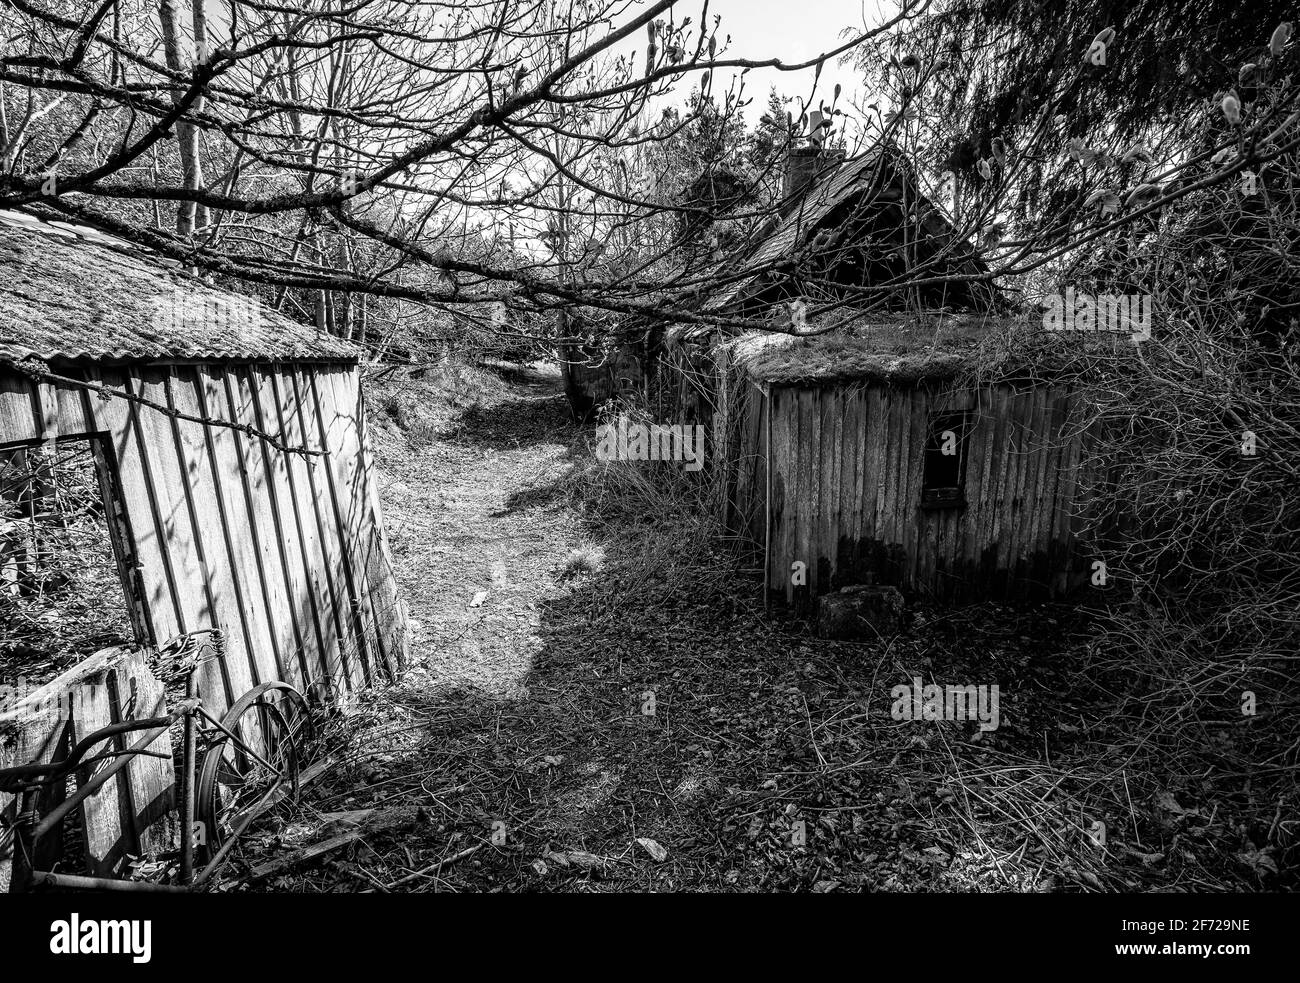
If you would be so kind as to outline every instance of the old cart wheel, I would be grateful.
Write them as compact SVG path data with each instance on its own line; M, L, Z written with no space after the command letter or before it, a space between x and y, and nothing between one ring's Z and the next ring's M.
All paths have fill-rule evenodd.
M248 813L269 794L273 803L296 801L303 749L311 740L311 718L307 702L297 690L283 682L269 682L252 689L232 705L220 722L233 737L219 730L204 754L195 788L195 818L203 832L195 841L195 856L198 864L208 864L246 819Z

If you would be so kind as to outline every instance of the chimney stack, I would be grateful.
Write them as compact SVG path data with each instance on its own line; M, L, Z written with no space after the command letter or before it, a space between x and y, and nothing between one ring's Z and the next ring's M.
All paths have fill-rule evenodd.
M826 131L824 124L827 118L821 111L812 111L808 114L809 126L808 144L804 146L789 146L783 185L783 192L786 199L805 191L820 175L824 170L833 169L843 158L843 150L824 150Z
M820 111L814 110L809 113L809 136L810 146L820 150L824 141L825 131L823 124L824 117Z
M818 173L821 154L821 147L815 146L793 147L788 148L783 188L783 195L787 199L804 191L812 182Z

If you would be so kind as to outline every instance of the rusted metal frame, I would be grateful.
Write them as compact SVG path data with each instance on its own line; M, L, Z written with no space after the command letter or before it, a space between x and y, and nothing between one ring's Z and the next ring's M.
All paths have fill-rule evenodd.
M215 727L235 742L237 749L246 753L268 768L278 773L278 769L255 751L236 734L227 728L201 706L197 708L197 712ZM249 706L257 706L256 702Z
M168 716L120 722L99 729L76 744L63 759L49 763L21 765L4 768L3 772L11 776L28 777L34 781L41 778L43 782L61 774L65 776L93 761L108 757L117 757L117 752L82 761L81 756L95 745L118 734L138 730L142 727L171 725L172 718Z
M108 751L82 760L78 763L78 770L102 761L112 760L128 752L119 750ZM170 751L166 752L144 750L132 753L137 757L153 757L170 760L174 757Z
M129 748L121 752L113 763L96 774L56 808L47 813L36 826L33 836L35 840L47 834L61 822L65 816L127 766L136 754L146 749L160 736L167 733L172 722L171 717L129 722L132 726L106 734L101 731L89 737L97 742L119 733L141 730L141 724L150 728ZM159 721L163 722L161 726L148 726ZM122 724L110 726L121 728Z
M284 777L277 772L276 780L259 801L243 814L232 828L231 834L221 848L192 882L192 886L197 887L203 883L216 872L227 856L237 844L241 835L261 814L265 805L279 790L284 783Z
M183 885L188 885L192 876L193 858L193 829L194 819L196 735L193 709L202 708L197 698L197 687L196 678L199 665L197 661L186 678L186 700L190 709L184 714L183 748L183 768L180 781L181 815L181 843L180 878ZM218 634L218 654L224 653Z

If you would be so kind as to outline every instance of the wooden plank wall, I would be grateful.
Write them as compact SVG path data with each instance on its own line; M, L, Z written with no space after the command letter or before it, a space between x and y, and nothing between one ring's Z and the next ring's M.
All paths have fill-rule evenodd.
M279 678L320 696L342 697L392 674L405 659L405 625L370 464L357 370L346 364L175 364L85 371L87 379L191 415L251 425L295 446L329 453L313 456L281 452L266 440L242 432L181 420L119 398L101 398L75 386L39 384L16 374L0 375L0 443L97 435L119 496L124 576L135 588L148 644L158 644L179 633L210 627L224 628L229 646L224 666L209 662L200 690L217 712L257 683Z
M743 461L765 454L767 420L771 426L772 494L768 587L797 605L845 584L863 582L868 576L940 598L1061 594L1076 585L1072 521L1081 438L1070 427L1071 402L1068 386L1043 384L1031 387L995 386L957 392L928 387L875 386L772 387L752 426L742 427ZM966 442L965 508L921 509L925 439L931 414L965 409L974 423ZM736 516L762 515L765 490L757 467L736 477ZM794 561L806 563L808 585L798 588L790 577Z
M165 753L166 757L139 756L85 802L82 830L87 872L94 876L117 877L127 876L130 856L154 855L178 846L180 829L170 734L160 735L147 750ZM95 730L115 722L167 715L167 703L163 685L149 670L144 650L118 650L112 650L109 662L84 678L80 695L70 703L74 740L82 740ZM140 735L127 733L109 742L120 752L136 742ZM77 774L79 787L92 776L88 771ZM103 745L88 752L91 757L109 750Z
M116 647L103 649L32 692L0 714L7 754L0 754L0 765L39 763L67 753L71 746L99 728L125 720L164 716L168 711L163 687L148 668L144 651ZM170 734L161 734L147 750L166 753L166 757L138 756L84 803L81 829L85 872L97 876L125 876L131 856L161 853L178 845L179 830ZM41 869L48 869L59 859L64 843L60 836L42 842ZM133 745L140 734L124 734L89 750L87 758ZM13 864L12 843L0 852L0 890L7 890ZM66 795L66 784L51 790L42 809L49 809ZM81 787L103 763L76 772L75 783ZM0 795L0 813L13 811L12 796Z
M71 731L67 718L55 707L47 707L40 711L22 714L21 726L10 720L0 724L0 767L47 762L67 753L71 745ZM17 796L0 791L0 894L9 891L15 848L12 826L20 803ZM53 808L66 797L66 788L54 787L43 794L39 806L43 810ZM58 860L62 851L62 843L52 841L44 845L40 860L51 863ZM13 717L20 716L14 712L6 715Z

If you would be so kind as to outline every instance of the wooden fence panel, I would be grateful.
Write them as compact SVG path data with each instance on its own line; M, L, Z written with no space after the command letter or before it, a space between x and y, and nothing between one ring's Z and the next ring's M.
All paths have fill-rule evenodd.
M21 765L45 763L67 754L71 746L72 733L65 705L52 697L61 691L61 686L47 685L27 694L0 715L0 727L7 731L3 742L7 749L0 758L0 765ZM62 837L51 837L41 843L35 859L38 866L47 869L58 862L63 852ZM41 794L37 805L41 812L54 808L66 798L66 783L54 785ZM8 891L14 857L11 839L0 853L0 890ZM11 819L20 803L13 797L7 797L9 801L0 798L0 815L7 811ZM76 677L75 669L58 677L57 682Z
M63 707L56 705L35 712L25 721L19 733L15 758L16 764L43 764L66 755L71 747L71 728ZM61 859L64 845L61 837L48 837L39 845L34 858L36 865L42 869L50 869ZM63 802L66 797L66 783L55 783L40 794L39 811L43 814Z
M104 648L26 696L23 701L5 712L3 724L14 730L0 754L0 766L46 762L69 753L72 744L104 726L126 720L166 715L166 702L162 684L149 671L144 650ZM126 876L131 854L154 854L175 848L178 839L170 734L160 735L147 750L165 753L165 758L138 756L83 803L81 825L87 873L97 876ZM62 855L63 836L52 835L44 839L35 862L38 869L51 869ZM125 733L89 750L87 758L128 747L140 736ZM66 783L53 787L39 805L43 815L66 797ZM0 891L7 890L13 861L11 844L0 858ZM73 777L79 787L88 782L96 771L111 763L111 759L79 769Z
M83 803L82 832L87 871L93 876L117 877L125 866L126 852L133 847L129 823L124 821L129 815L124 798L125 788L119 781L120 775L104 785ZM75 736L79 740L96 730L114 723L113 703L108 684L110 669L106 667L86 679L74 725ZM88 757L116 748L120 750L120 741L109 740L90 750ZM80 769L77 776L79 788L91 778L90 769Z

